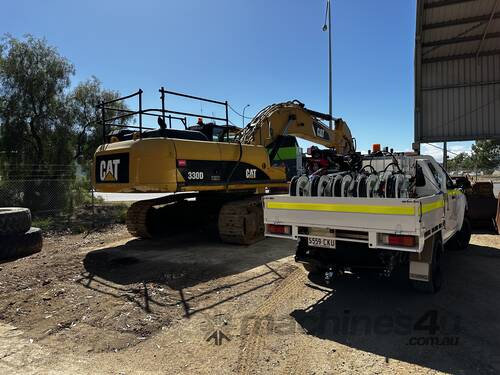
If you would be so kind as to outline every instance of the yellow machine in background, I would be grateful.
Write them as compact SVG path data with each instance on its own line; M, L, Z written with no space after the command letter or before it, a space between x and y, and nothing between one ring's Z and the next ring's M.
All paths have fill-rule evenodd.
M309 110L297 101L270 105L262 110L243 130L229 125L226 103L168 91L161 88L162 109L142 109L142 91L98 106L103 110L103 129L105 142L95 153L93 183L97 191L124 193L139 192L174 193L161 198L141 201L132 204L127 215L127 228L132 235L140 237L150 237L168 232L171 227L188 229L204 221L217 220L219 235L224 242L249 244L263 238L264 231L260 196L266 193L284 192L288 189L286 168L272 165L285 139L295 136L333 148L342 154L353 151L353 142L348 126L340 119L335 120L335 130L330 130L320 119L328 120L330 116ZM165 94L177 95L226 106L226 119L180 112L165 109ZM112 107L113 102L139 96L139 111L121 111ZM157 118L159 129L144 128L142 124L143 116L152 116ZM139 116L139 126L121 125L116 123L131 116ZM166 122L167 118L170 124L172 119L181 120L186 130L168 128ZM178 116L200 116L197 125L187 127L187 118ZM217 125L212 122L204 123L203 119L225 121L227 125ZM106 118L106 113L119 113L111 118ZM106 128L114 129L108 134Z
M298 137L334 149L340 154L345 154L354 151L353 139L349 128L345 122L341 119L334 119L335 127L333 130L324 125L320 120L329 120L330 116L307 109L303 104L295 100L294 101L270 105L257 114L253 120L243 129L239 135L242 143L256 145L261 145L266 147L275 146L277 141L280 137L289 135Z

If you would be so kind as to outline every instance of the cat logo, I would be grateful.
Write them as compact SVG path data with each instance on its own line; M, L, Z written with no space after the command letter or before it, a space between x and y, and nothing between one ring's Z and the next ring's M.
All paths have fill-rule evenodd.
M257 170L255 169L246 169L246 178L249 179L254 179L256 178L256 174Z
M314 123L313 126L313 130L315 135L320 138L327 140L331 139L330 138L328 133L326 129L324 126L318 123Z
M102 160L100 163L100 180L103 181L109 182L118 181L119 179L118 171L118 167L120 163L120 159L115 159L111 160Z
M321 138L324 138L325 137L325 133L323 128L317 127L316 130L316 135Z
M116 154L100 155L96 156L95 169L96 182L101 183L129 183L129 157L128 153L118 153Z

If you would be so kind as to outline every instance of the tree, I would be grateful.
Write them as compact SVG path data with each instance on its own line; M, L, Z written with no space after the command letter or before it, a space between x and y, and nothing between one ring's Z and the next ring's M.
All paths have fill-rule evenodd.
M7 197L0 204L17 204L26 206L35 211L59 210L69 206L69 199L75 176L75 159L91 159L95 150L102 140L97 126L100 116L95 106L100 102L119 98L118 92L103 89L101 83L94 77L77 85L74 90L70 89L70 79L75 70L72 64L44 40L28 35L20 40L6 34L0 41L0 191L0 198ZM127 109L123 102L116 102L113 106L119 109ZM106 116L117 116L113 111Z
M450 171L471 170L473 167L471 156L464 152L462 152L453 158L448 161L448 168Z
M36 211L64 208L67 203L69 188L67 182L61 181L62 171L66 178L72 178L73 173L71 169L60 170L59 165L70 163L71 155L72 121L71 114L66 105L66 97L70 82L70 78L74 73L73 65L43 40L27 35L21 41L8 35L0 41L0 89L1 105L0 120L2 124L0 136L0 146L5 154L4 159L9 165L5 174L12 179L19 180L13 187L21 190L15 192L15 196L22 197L22 204Z
M56 49L48 45L45 40L38 39L28 35L22 41L7 35L0 43L0 95L2 104L0 108L0 117L2 125L2 149L9 151L16 151L21 154L23 162L33 164L36 173L36 165L42 165L50 161L57 160L58 165L68 162L70 143L61 139L68 139L71 133L71 114L67 111L66 100L66 93L70 84L70 78L74 73L74 68L72 64L58 53Z
M500 140L482 140L480 141L476 141L475 145L472 146L472 158L477 170L483 170L487 174L491 174L500 164Z
M59 210L69 206L69 199L75 176L75 159L91 160L95 150L101 142L100 113L95 109L98 103L119 98L119 92L104 89L98 79L93 77L79 84L71 91L70 86L70 79L75 72L73 65L44 40L28 35L21 40L7 35L0 40L0 201L0 206L16 204L27 206L34 211ZM127 109L123 102L114 102L113 107L119 109ZM113 117L117 116L117 111L110 111L105 116ZM128 123L127 118L120 123Z
M92 76L91 78L77 85L70 96L70 104L73 112L75 136L75 150L74 159L82 158L85 160L91 160L96 149L102 143L101 112L96 107L99 103L117 99L120 95L115 91L103 89L101 83L96 77ZM113 103L113 107L121 110L128 109L122 101ZM114 111L106 111L106 117L109 118L118 116L118 112ZM127 123L129 118L125 118L121 123Z
M494 170L500 166L500 141L488 140L481 140L472 145L472 151L471 156L463 152L448 161L448 169L456 171L460 170L471 171L483 171L488 174L491 174Z

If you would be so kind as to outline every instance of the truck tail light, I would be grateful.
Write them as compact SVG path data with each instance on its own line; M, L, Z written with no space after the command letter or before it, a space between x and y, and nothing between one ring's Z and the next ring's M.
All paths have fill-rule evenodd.
M177 162L177 166L183 168L181 167L186 167L187 164L186 160L182 159L178 159Z
M387 245L394 246L414 247L416 243L416 239L414 236L402 235L382 235L382 242Z
M266 225L267 231L267 233L274 234L286 235L290 235L291 233L291 226L283 225L268 224Z

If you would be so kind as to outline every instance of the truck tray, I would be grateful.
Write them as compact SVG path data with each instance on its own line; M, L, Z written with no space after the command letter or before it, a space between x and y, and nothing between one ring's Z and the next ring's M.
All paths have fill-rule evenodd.
M265 224L290 226L290 234L273 234L268 231L268 225L266 225L266 236L290 238L309 237L300 230L304 228L312 229L329 229L327 232L319 230L320 233L331 233L328 237L341 240L335 232L352 233L359 234L348 236L342 240L356 242L366 242L369 247L385 248L380 242L380 235L387 234L407 235L416 236L419 240L414 248L397 248L404 251L417 252L422 252L424 240L441 228L444 215L444 202L442 194L413 199L407 198L398 199L394 198L308 197L281 195L267 196L263 198ZM318 237L325 237L325 234Z

